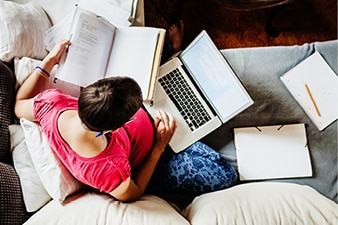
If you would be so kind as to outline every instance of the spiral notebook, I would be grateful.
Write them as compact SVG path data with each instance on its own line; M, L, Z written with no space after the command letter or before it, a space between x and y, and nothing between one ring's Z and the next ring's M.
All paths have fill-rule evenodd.
M281 80L314 124L320 131L324 129L332 123L338 118L338 77L320 54L321 53L316 52L289 71L280 77Z

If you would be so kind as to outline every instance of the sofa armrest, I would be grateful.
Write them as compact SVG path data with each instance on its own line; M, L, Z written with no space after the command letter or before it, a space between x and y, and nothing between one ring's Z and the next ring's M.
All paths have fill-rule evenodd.
M8 126L13 121L13 108L15 96L15 78L11 70L0 60L0 133L1 140L0 149L0 219L0 225L9 225L22 224L29 216L25 209L25 205L23 200L19 177L14 168L9 164L12 162L10 152L10 140Z
M5 225L10 225L23 224L30 216L30 214L26 212L21 190L20 181L18 176L14 168L10 165L0 162L0 213L1 211L0 218L0 224Z
M15 97L15 79L14 75L8 66L0 60L0 119L0 134L1 138L0 147L0 162L4 162L7 163L11 162L10 151L10 139L9 134L8 125L12 123L13 119L13 109Z

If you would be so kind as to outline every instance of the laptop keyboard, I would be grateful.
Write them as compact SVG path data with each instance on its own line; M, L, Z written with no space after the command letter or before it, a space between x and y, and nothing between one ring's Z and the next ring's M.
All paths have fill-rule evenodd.
M201 126L210 120L212 120L210 116L199 100L195 95L185 79L178 69L176 69L171 72L165 75L159 79L161 85L172 101L180 112L188 126L190 127L191 131L193 131Z

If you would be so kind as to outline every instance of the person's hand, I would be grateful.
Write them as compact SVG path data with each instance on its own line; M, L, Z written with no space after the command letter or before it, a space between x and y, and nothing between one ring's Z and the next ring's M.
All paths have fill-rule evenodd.
M163 151L168 143L169 143L176 129L176 121L171 114L159 110L155 118L154 123L155 128L156 132L156 138L155 145L156 149Z
M43 64L48 64L48 66L53 66L59 63L62 55L65 50L70 46L71 42L68 40L64 40L55 45L54 47L45 58L43 61Z

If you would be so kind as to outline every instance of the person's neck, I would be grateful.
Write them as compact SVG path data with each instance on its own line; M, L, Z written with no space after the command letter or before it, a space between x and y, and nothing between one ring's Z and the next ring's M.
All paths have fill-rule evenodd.
M107 140L104 135L96 138L98 132L92 131L86 128L82 122L76 110L71 110L66 112L62 116L63 123L68 122L70 123L63 127L63 131L61 132L63 139L67 142L70 147L80 155L84 157L92 157L100 153L106 148L107 144ZM69 129L71 125L75 129Z

